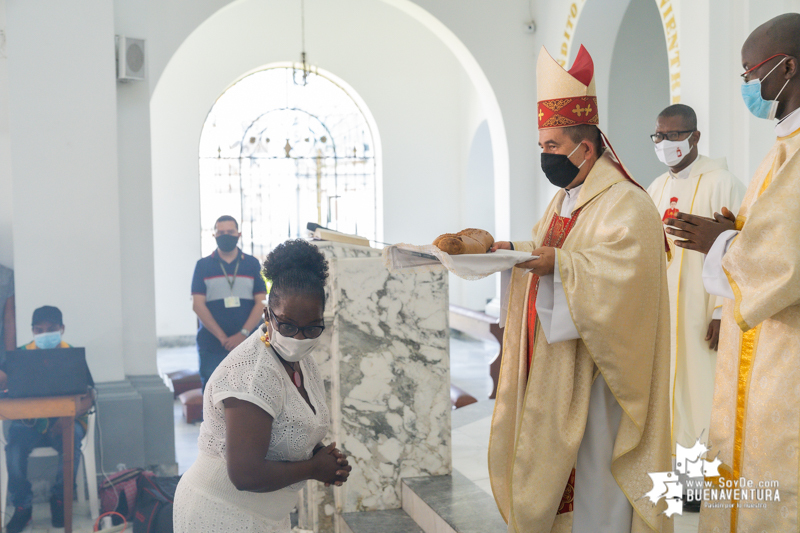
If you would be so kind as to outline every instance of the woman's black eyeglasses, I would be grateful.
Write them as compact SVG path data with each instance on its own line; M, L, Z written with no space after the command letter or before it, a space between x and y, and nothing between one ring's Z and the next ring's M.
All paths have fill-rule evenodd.
M295 337L300 330L306 339L313 339L319 337L325 329L325 325L319 326L306 326L302 327L292 324L283 322L279 322L273 311L268 307L269 314L271 315L277 325L277 329L280 334L285 337Z

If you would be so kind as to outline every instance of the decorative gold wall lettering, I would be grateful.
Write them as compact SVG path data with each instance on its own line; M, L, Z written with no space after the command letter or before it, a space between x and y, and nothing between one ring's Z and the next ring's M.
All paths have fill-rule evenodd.
M559 57L557 61L561 66L566 68L566 65L569 58L569 54L572 40L579 15L585 4L586 0L576 0L570 4L569 12L559 51Z
M681 85L680 74L680 59L678 33L676 18L672 0L655 0L659 8L660 13L665 34L669 63L669 78L671 103L675 104L680 102L680 89Z

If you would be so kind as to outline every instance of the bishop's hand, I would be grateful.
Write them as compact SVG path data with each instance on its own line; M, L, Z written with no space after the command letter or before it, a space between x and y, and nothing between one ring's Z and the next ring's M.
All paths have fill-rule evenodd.
M532 253L533 256L538 256L538 258L514 265L519 268L528 269L533 273L541 277L542 276L553 274L554 270L555 256L555 248L549 247L542 247L535 249Z
M677 213L676 218L670 218L665 221L667 227L665 231L681 240L674 241L677 246L707 254L719 235L725 231L735 229L735 217L731 211L723 206L722 213L715 213L713 219L681 212Z

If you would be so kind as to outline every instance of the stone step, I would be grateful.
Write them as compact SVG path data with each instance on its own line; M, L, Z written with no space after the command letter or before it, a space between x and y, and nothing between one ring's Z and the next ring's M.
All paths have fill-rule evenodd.
M340 524L340 531L343 533L423 533L423 531L405 511L401 509L395 509L391 510L384 510L364 512L345 513L341 515Z
M453 475L412 478L405 478L402 482L402 508L418 525L424 533L507 533L507 527L498 510L494 498L457 471L453 471Z

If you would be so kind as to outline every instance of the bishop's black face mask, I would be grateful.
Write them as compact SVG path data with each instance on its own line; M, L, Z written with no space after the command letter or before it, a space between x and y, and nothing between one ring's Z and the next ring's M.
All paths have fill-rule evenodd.
M560 188L568 186L575 178L578 174L580 169L586 161L584 160L579 167L575 165L568 158L581 146L578 144L569 155L558 154L554 154L543 152L541 155L541 167L547 178L552 184Z
M229 252L235 249L239 239L239 237L235 235L224 234L219 236L215 237L218 247L218 248L224 252Z

